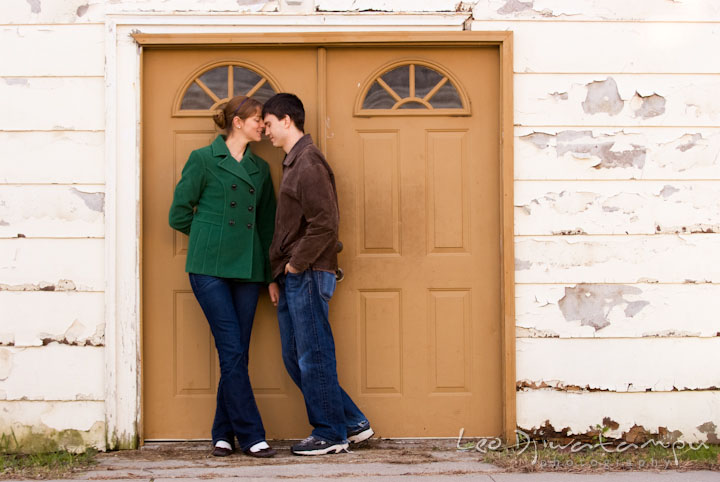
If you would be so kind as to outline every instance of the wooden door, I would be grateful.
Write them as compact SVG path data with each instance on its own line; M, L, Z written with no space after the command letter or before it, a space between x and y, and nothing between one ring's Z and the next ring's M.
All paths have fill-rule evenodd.
M145 439L205 439L210 437L219 369L213 339L206 320L192 293L185 268L187 236L171 229L168 224L168 213L175 185L191 151L210 143L217 134L210 116L213 104L227 96L255 89L253 96L263 101L276 90L296 91L311 107L316 103L316 49L236 49L148 50L143 55L143 159L142 174L143 250L142 290L143 298L143 430ZM265 292L261 297L251 338L250 359L251 380L269 437L304 437L309 430L301 395L285 372L280 353L280 342L275 312ZM279 182L283 153L266 140L252 145L254 151L270 163L276 190ZM314 110L308 109L307 126L316 125Z
M330 307L336 337L340 378L383 437L456 436L462 427L468 435L496 436L502 433L500 269L499 124L499 51L491 48L387 48L327 49L328 96L327 156L335 171L340 198L341 238L345 246L339 260L347 275Z
M318 48L149 49L143 56L143 159L142 200L143 226L143 431L145 439L209 439L219 373L211 333L190 289L184 269L187 238L169 228L166 217L175 184L191 150L209 143L215 135L207 104L228 95L229 85L251 90L254 80L266 78L265 87L256 88L259 98L269 93L268 88L296 93L306 106L306 129L325 149L336 176L341 212L340 237L345 246L339 261L346 274L330 304L341 384L367 414L380 437L456 436L461 427L468 436L500 435L502 428L500 281L499 57L497 48L390 47ZM283 369L275 312L265 295L261 300L253 331L250 354L251 379L269 438L300 438L310 433L302 397ZM265 141L252 148L270 163L277 190L283 153ZM315 131L323 104L328 109L320 132ZM237 83L243 71L249 78ZM318 69L328 69L318 80Z

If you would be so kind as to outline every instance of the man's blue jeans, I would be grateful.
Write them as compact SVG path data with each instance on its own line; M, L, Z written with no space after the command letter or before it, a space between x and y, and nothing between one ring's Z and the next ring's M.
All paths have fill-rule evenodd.
M347 431L364 424L368 420L338 383L334 341L328 317L328 303L335 291L336 281L334 273L307 269L302 273L279 276L280 295L278 313L283 360L289 375L303 394L310 424L314 427L312 434L316 437L332 443L347 442Z
M192 289L209 323L215 342L219 357L221 375L218 386L216 411L212 429L213 446L219 440L227 441L234 447L235 435L243 451L255 444L265 440L265 433L261 418L254 397L248 373L248 357L250 337L261 284L240 282L230 279L190 273L189 276Z

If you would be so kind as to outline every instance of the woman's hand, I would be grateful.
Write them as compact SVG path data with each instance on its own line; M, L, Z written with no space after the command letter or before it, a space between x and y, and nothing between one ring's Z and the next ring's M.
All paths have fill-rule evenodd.
M277 283L273 282L268 285L268 290L271 301L274 306L277 307L279 299L279 287Z

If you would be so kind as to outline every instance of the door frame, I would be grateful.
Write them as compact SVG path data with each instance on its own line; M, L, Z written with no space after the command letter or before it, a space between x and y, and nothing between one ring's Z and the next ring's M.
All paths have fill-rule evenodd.
M419 16L398 16L397 31L387 32L387 25L370 25L362 32L272 33L278 24L295 25L296 18L288 15L283 23L277 16L272 17L272 27L262 35L237 31L219 33L216 28L205 29L206 33L186 33L203 31L203 17L198 16L178 28L176 17L168 18L169 28L141 28L145 25L157 26L158 17L110 15L106 32L106 237L105 260L106 282L106 360L105 365L107 444L109 449L135 448L142 443L142 281L141 182L142 144L142 95L141 74L143 49L228 46L314 46L320 49L318 90L324 89L326 64L324 47L351 46L498 46L500 65L500 101L499 138L501 233L498 253L501 257L501 369L503 410L502 436L507 442L515 439L516 421L513 180L513 35L511 31L487 32L457 31L417 31ZM466 16L431 16L422 25L431 24L433 28L461 29ZM324 151L326 106L324 96L318 96L318 146ZM238 16L225 19L228 26L238 24ZM256 29L259 17L249 18L244 19ZM323 16L316 19L320 28L328 29ZM213 28L219 23L215 16L210 23ZM118 126L134 126L130 130Z

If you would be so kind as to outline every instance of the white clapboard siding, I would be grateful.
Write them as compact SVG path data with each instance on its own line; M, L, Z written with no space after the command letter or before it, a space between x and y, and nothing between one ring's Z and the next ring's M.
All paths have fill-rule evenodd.
M17 347L42 345L44 340L55 340L82 345L102 345L104 341L104 300L104 292L48 292L44 291L30 292L0 291L0 345L12 344Z
M582 21L593 20L605 22L620 21L707 22L720 20L720 4L711 0L702 0L682 2L663 0L646 0L631 2L624 0L542 0L526 1L504 0L482 0L474 3L473 16L479 20L487 19L508 20L535 20L555 24L565 21Z
M3 103L3 113L0 117L0 130L19 131L48 130L103 130L105 117L104 98L104 82L102 77L77 77L75 78L7 78L0 80L0 97Z
M515 124L523 126L624 126L713 127L720 126L720 97L716 94L720 89L720 76L684 74L670 75L653 74L643 75L620 74L531 74L517 73L514 78ZM583 105L589 97L590 102Z
M586 181L516 181L514 197L515 209L515 235L586 234L632 234L720 232L720 181L620 181L608 182Z
M104 28L102 24L82 24L80 25L40 25L6 26L0 27L0 58L4 59L0 66L0 75L28 77L39 76L104 76Z
M534 338L519 338L516 342L516 380L536 386L545 384L553 388L579 387L583 389L622 392L662 391L708 389L717 390L720 385L720 371L708 367L720 367L720 337L708 338L686 338L650 338L628 339L622 338L586 339Z
M104 272L104 239L20 239L0 239L0 289L13 290L17 289L36 290L41 286L48 284L62 286L66 289L82 291L102 291L105 283Z
M104 180L104 132L86 132L60 131L42 132L27 131L23 132L0 132L0 183L17 184L48 183L71 184L102 184Z
M9 24L43 24L103 22L105 17L105 5L108 0L56 0L52 1L30 0L2 0L2 23Z
M720 129L643 127L608 129L600 128L516 127L514 150L515 178L533 180L570 179L604 180L627 179L657 179L668 180L691 179L709 179L720 180Z
M71 430L88 431L96 424L105 424L104 402L95 401L57 401L53 402L39 401L8 401L0 400L0 411L4 416L0 418L0 433L8 434L12 425L38 428L44 426L55 431Z
M578 22L490 22L474 21L471 30L512 30L514 34L513 59L515 73L595 73L602 72L625 73L715 73L720 71L720 51L713 49L698 50L697 45L712 44L720 35L720 24L716 23Z
M560 285L520 284L515 287L516 334L520 337L598 338L613 337L631 338L673 336L715 337L720 336L720 284L600 284L584 283L575 285Z
M685 235L573 236L531 237L516 237L515 244L516 272L515 277L517 283L633 283L646 281L672 283L695 282L720 282L720 234L693 234Z
M104 400L104 351L103 347L77 346L69 346L51 342L48 346L26 348L0 347L0 392L5 392L5 400Z
M37 237L103 237L104 229L105 194L103 185L85 185L81 186L63 185L42 185L38 186L0 185L0 238L16 237L19 232L28 238Z
M700 391L641 393L586 392L580 393L564 392L553 390L528 390L517 392L517 424L521 429L530 430L544 426L547 422L558 431L568 427L570 435L584 434L602 424L605 416L619 425L618 430L612 430L605 435L612 437L619 437L636 425L652 433L659 433L662 427L671 433L677 431L684 442L708 442L708 431L700 431L698 427L708 427L708 422L718 424L717 414L720 413L720 391Z

